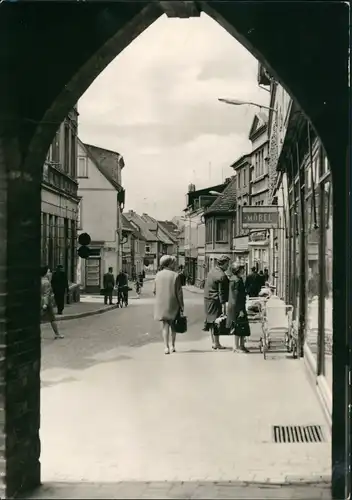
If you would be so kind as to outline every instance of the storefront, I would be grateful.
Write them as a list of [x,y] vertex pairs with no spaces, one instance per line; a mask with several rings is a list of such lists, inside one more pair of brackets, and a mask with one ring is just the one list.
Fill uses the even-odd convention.
[[296,129],[280,158],[279,168],[283,168],[285,173],[282,177],[280,188],[284,194],[282,201],[285,213],[283,218],[286,223],[285,232],[286,237],[281,239],[281,244],[278,250],[278,267],[284,270],[286,280],[281,278],[281,289],[287,284],[285,296],[286,302],[294,305],[294,317],[298,324],[301,349],[300,354],[304,356],[308,368],[316,383],[327,415],[331,419],[332,397],[332,270],[333,248],[332,236],[333,194],[331,173],[326,155],[319,141],[307,123],[296,123]]

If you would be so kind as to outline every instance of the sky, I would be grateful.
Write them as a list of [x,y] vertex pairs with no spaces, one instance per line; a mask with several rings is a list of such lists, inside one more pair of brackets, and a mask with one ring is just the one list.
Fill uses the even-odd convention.
[[251,150],[248,135],[255,113],[260,110],[252,106],[231,106],[218,102],[218,97],[229,97],[268,105],[269,93],[257,85],[258,62],[248,51],[218,24],[203,13],[200,18],[182,19],[170,19],[163,15],[118,55],[93,83],[79,101],[79,136],[82,141],[119,152],[124,157],[125,167],[122,172],[122,182],[126,192],[126,210],[132,209],[140,213],[145,212],[159,219],[170,219],[181,214],[186,204],[186,195],[189,183],[194,183],[197,189],[220,183],[227,177],[234,175],[230,165],[243,154]]

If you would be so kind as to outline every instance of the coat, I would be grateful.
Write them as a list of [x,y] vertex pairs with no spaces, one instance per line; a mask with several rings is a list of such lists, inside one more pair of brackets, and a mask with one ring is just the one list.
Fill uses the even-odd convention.
[[108,273],[105,274],[103,278],[103,286],[105,290],[113,290],[115,285],[115,280],[113,274],[108,272]]
[[246,294],[245,285],[242,279],[236,276],[232,276],[229,283],[229,297],[227,311],[227,320],[226,324],[227,328],[231,328],[237,321],[240,312],[243,312],[246,317]]
[[154,283],[155,304],[154,313],[154,317],[156,321],[174,321],[180,311],[184,309],[183,293],[182,289],[181,280],[177,273],[168,269],[163,269],[157,273]]
[[261,279],[258,273],[252,273],[247,276],[246,280],[245,287],[247,294],[251,297],[258,297],[261,287]]
[[217,318],[222,314],[222,305],[228,301],[228,287],[229,281],[224,271],[218,267],[214,267],[209,273],[205,284],[204,293],[205,322],[207,324],[213,324]]
[[63,271],[55,271],[52,276],[51,280],[51,284],[54,294],[63,294],[68,291],[69,287],[67,276],[65,272]]

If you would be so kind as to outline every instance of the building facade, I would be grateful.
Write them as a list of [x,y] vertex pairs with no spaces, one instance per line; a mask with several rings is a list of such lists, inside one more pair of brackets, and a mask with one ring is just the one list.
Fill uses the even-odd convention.
[[160,258],[160,242],[156,235],[156,231],[151,231],[157,227],[155,223],[148,222],[141,216],[132,210],[127,211],[124,215],[128,222],[130,222],[135,229],[140,232],[145,240],[145,249],[144,268],[146,273],[151,274],[155,274],[158,269],[158,265]]
[[[259,206],[265,206],[270,204],[269,195],[269,146],[268,123],[268,117],[264,112],[259,112],[254,117],[249,134],[249,138],[252,144],[251,161],[250,194],[250,205]],[[248,264],[250,268],[255,266],[259,271],[269,267],[270,263],[270,232],[266,230],[264,231],[251,231],[248,235],[249,257]]]
[[77,176],[79,180],[79,187],[78,194],[80,198],[79,209],[79,233],[85,232],[91,236],[90,255],[88,259],[79,259],[78,278],[82,288],[88,293],[98,293],[102,287],[103,275],[107,272],[109,267],[113,268],[115,275],[122,267],[122,222],[121,217],[124,201],[124,191],[121,184],[121,172],[124,165],[123,157],[119,153],[83,143],[78,139],[78,169]]
[[233,254],[233,261],[240,265],[244,265],[248,274],[249,266],[249,231],[242,229],[242,214],[241,207],[251,204],[251,174],[252,170],[251,155],[250,153],[242,156],[230,166],[233,168],[236,175],[237,183],[236,187],[237,209],[237,216],[234,220],[233,236],[233,242],[232,246]]
[[127,219],[123,213],[122,216],[122,268],[131,278],[143,272],[146,253],[145,252],[146,240],[140,231],[135,228]]
[[237,182],[236,176],[227,180],[223,191],[210,206],[206,208],[204,212],[205,228],[205,254],[206,268],[207,272],[214,267],[217,263],[219,256],[226,255],[232,260],[233,254],[233,247],[234,229],[236,226],[236,212],[237,202],[236,198]]
[[79,199],[78,194],[77,171],[77,149],[78,115],[77,108],[74,108],[59,128],[49,149],[43,169],[43,175],[41,191],[41,259],[43,265],[48,265],[52,271],[59,264],[63,265],[70,282],[76,282],[77,257],[77,224]]
[[206,278],[209,267],[206,257],[206,232],[204,214],[205,210],[217,199],[218,193],[222,193],[228,183],[218,185],[198,190],[197,191],[194,184],[189,185],[188,192],[186,198],[185,221],[185,235],[184,240],[185,262],[185,269],[188,281],[190,284],[202,287]]
[[277,246],[278,258],[278,288],[286,301],[294,306],[294,315],[298,330],[300,352],[317,387],[321,402],[328,418],[331,423],[332,407],[332,327],[333,293],[332,274],[333,252],[332,234],[333,228],[333,187],[330,167],[324,150],[318,139],[294,101],[288,108],[287,128],[277,164],[277,180],[273,195],[278,197],[284,211],[282,219],[285,235],[278,235]]

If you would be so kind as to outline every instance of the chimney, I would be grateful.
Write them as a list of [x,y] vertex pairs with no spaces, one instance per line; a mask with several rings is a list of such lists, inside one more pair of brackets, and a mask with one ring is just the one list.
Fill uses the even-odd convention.
[[196,186],[194,184],[190,184],[188,187],[188,191],[189,193],[191,192],[195,192],[196,190]]

